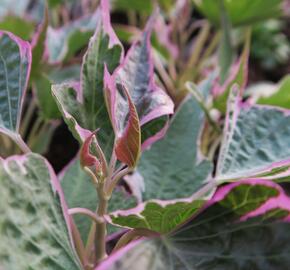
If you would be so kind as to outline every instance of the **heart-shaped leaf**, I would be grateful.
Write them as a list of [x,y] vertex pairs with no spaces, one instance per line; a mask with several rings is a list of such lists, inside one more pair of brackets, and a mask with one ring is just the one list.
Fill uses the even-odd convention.
[[79,270],[81,269],[79,261],[72,245],[70,226],[70,220],[62,191],[57,179],[48,163],[41,157],[35,154],[29,154],[25,156],[14,156],[4,160],[0,158],[0,212],[1,216],[0,223],[0,268],[20,270],[27,269],[47,269],[62,270],[66,269]]
[[219,181],[226,180],[231,180],[248,177],[253,177],[263,173],[274,173],[278,169],[287,169],[290,165],[290,143],[289,139],[290,133],[290,111],[275,107],[256,105],[252,106],[241,101],[237,91],[232,91],[228,104],[228,110],[226,119],[222,145],[218,162],[216,177]]
[[0,105],[0,131],[6,133],[12,137],[18,134],[22,109],[23,101],[28,82],[31,64],[31,48],[29,43],[24,41],[8,32],[0,32]]
[[207,269],[214,270],[237,269],[246,270],[250,269],[263,270],[287,269],[290,262],[289,253],[289,229],[290,199],[285,195],[280,187],[267,181],[259,180],[250,181],[246,180],[240,183],[230,184],[219,189],[203,211],[171,234],[149,240],[139,240],[114,253],[95,270],[110,270],[115,269],[122,270],[136,269],[136,263],[146,269],[171,269],[175,270],[188,269],[203,270]]
[[164,138],[157,142],[148,150],[143,153],[137,169],[140,174],[144,178],[145,188],[143,195],[143,200],[156,199],[169,200],[173,199],[189,197],[203,185],[210,175],[212,171],[212,163],[201,157],[199,150],[199,138],[201,130],[203,126],[204,116],[204,112],[194,98],[188,97],[182,104],[169,124],[169,128]]

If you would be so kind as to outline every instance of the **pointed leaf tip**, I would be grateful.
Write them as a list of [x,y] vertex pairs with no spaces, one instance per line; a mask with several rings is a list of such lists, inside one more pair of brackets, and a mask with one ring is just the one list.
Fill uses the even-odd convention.
[[80,155],[80,162],[82,167],[86,167],[93,168],[94,171],[96,172],[100,172],[101,170],[101,162],[95,157],[97,156],[92,155],[90,151],[90,148],[92,141],[99,129],[98,129],[89,136],[87,138],[84,142],[81,148]]
[[[116,142],[115,151],[117,158],[122,162],[126,164],[130,167],[135,167],[138,161],[140,156],[141,146],[141,132],[140,123],[137,111],[135,106],[130,96],[128,91],[122,84],[118,84],[117,87],[119,89],[125,94],[128,102],[129,111],[128,112],[128,116],[125,116],[123,120],[124,120],[128,117],[126,124],[124,122],[124,127],[118,130],[117,131],[117,138]],[[121,125],[118,126],[121,127]]]

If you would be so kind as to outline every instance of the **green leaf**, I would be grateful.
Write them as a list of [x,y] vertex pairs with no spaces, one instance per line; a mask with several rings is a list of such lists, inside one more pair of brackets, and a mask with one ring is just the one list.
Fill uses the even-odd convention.
[[[229,95],[231,89],[234,85],[238,85],[242,92],[247,82],[248,72],[248,61],[250,49],[251,33],[249,28],[246,33],[245,41],[243,50],[237,63],[233,64],[228,75],[228,77],[220,78],[220,82],[214,87],[213,92],[214,98],[213,103],[214,107],[221,111],[222,113],[226,113],[226,106]],[[225,47],[224,50],[225,55],[229,49]],[[228,62],[221,71],[226,68],[229,63]],[[223,79],[227,78],[223,83]]]
[[[98,203],[98,199],[96,190],[90,178],[81,167],[80,164],[79,159],[75,159],[61,174],[61,183],[67,203],[69,208],[78,208],[76,207],[86,208],[94,212],[96,211]],[[121,190],[115,190],[112,197],[109,202],[109,207],[108,211],[111,212],[115,211],[118,209],[126,209],[131,208],[136,206],[136,200],[134,197],[130,196],[123,191]],[[76,224],[81,234],[83,240],[86,242],[89,231],[91,223],[90,219],[86,217],[78,215],[75,215],[74,218]],[[107,229],[111,232],[118,230],[112,226],[111,226]]]
[[153,9],[153,4],[151,0],[140,0],[136,1],[124,0],[114,0],[113,3],[114,10],[115,9],[125,11],[127,12],[128,10],[138,12],[145,14],[150,15]]
[[43,19],[42,23],[38,26],[37,30],[32,40],[32,60],[33,58],[31,69],[31,81],[37,78],[40,73],[44,70],[43,65],[44,67],[44,62],[43,64],[42,60],[45,50],[45,44],[46,36],[48,25],[48,16],[49,16],[47,7],[46,7],[43,12]]
[[53,119],[57,119],[61,117],[61,114],[53,97],[51,93],[51,87],[52,83],[49,79],[45,74],[39,74],[37,78],[38,79],[35,79],[33,83],[33,87],[35,90],[39,104],[39,105],[41,109],[40,113],[43,118],[48,120]]
[[221,83],[224,83],[227,77],[234,58],[234,52],[232,44],[232,36],[231,38],[232,30],[231,23],[230,23],[227,12],[226,13],[225,6],[223,0],[221,0],[220,3],[220,16],[222,32],[220,45],[219,50],[219,57],[220,75],[220,79]]
[[[235,269],[246,270],[252,269],[265,270],[287,269],[290,262],[289,254],[290,250],[289,243],[290,238],[289,233],[290,225],[289,221],[283,221],[284,217],[289,217],[289,199],[278,186],[270,184],[258,180],[253,182],[236,183],[220,188],[205,210],[169,235],[134,242],[118,252],[114,253],[102,264],[95,270],[127,270],[136,269],[136,264],[142,265],[143,269],[149,269],[153,270],[164,269],[181,270],[185,269],[206,270],[231,270]],[[268,204],[264,209],[263,204]]]
[[188,97],[184,103],[180,107],[171,121],[169,128],[164,138],[157,142],[148,150],[143,153],[140,160],[138,168],[138,172],[143,176],[145,184],[144,200],[153,199],[158,199],[167,200],[188,197],[192,195],[197,190],[202,186],[209,176],[212,170],[212,166],[210,162],[199,157],[199,138],[201,130],[203,126],[204,114],[202,110],[194,98]]
[[27,85],[30,72],[31,60],[31,48],[29,43],[22,40],[8,32],[0,32],[0,131],[1,131],[11,136],[17,135],[19,128],[22,108],[24,96]]
[[165,234],[172,231],[179,225],[183,223],[187,220],[203,206],[204,202],[203,200],[196,200],[192,201],[182,201],[178,202],[174,201],[162,202],[149,201],[143,204],[141,208],[140,204],[137,209],[134,209],[126,211],[117,211],[110,214],[110,223],[116,225],[128,228],[142,228],[149,229],[158,233]]
[[263,104],[277,106],[282,107],[288,109],[290,109],[290,75],[287,75],[279,84],[279,85],[272,94],[266,97],[262,97],[257,100],[258,105],[259,104]]
[[81,268],[75,252],[71,245],[70,230],[68,226],[69,221],[63,195],[57,180],[49,164],[41,157],[35,154],[29,154],[25,156],[15,156],[5,160],[0,159],[0,212],[1,216],[0,223],[0,268],[18,270],[29,269],[34,270],[38,269],[65,270],[69,269],[74,270],[80,270]]
[[[240,1],[232,0],[221,1],[224,1],[225,8],[228,14],[232,25],[236,26],[252,24],[256,22],[263,21],[267,19],[280,16],[282,13],[282,0],[254,0],[256,1],[248,0],[238,0]],[[219,7],[220,1],[206,0],[192,0],[197,7],[215,26],[220,24],[220,11]]]
[[89,39],[99,23],[100,19],[100,15],[97,11],[94,14],[83,17],[73,22],[58,29],[55,29],[49,26],[47,33],[47,40],[46,38],[48,53],[48,59],[50,63],[57,63],[67,59],[72,56],[80,49],[84,47],[87,43]]
[[72,81],[79,81],[80,79],[81,66],[79,64],[76,64],[65,67],[59,68],[54,67],[53,69],[49,71],[47,75],[52,82],[57,84],[60,83]]
[[283,110],[278,108],[258,105],[251,106],[247,104],[242,103],[239,96],[234,97],[233,93],[229,99],[228,108],[222,144],[218,162],[216,177],[217,181],[238,179],[240,178],[253,177],[262,173],[268,173],[275,169],[290,165],[290,143],[289,139],[290,133],[290,116],[289,111]]
[[25,40],[29,40],[34,30],[34,23],[30,21],[22,19],[23,18],[12,16],[6,16],[0,23],[0,29],[3,30],[11,32],[17,36]]
[[79,80],[80,74],[80,65],[74,65],[62,68],[54,68],[53,70],[46,72],[39,72],[32,83],[32,85],[39,103],[40,109],[41,107],[40,113],[43,118],[48,120],[53,119],[59,119],[62,115],[59,109],[55,100],[52,95],[51,89],[52,85],[56,83],[74,81]]
[[66,122],[70,128],[74,136],[81,142],[91,133],[87,131],[94,131],[100,127],[100,131],[98,134],[98,140],[104,152],[110,156],[114,137],[113,131],[107,111],[106,105],[103,94],[103,80],[104,66],[106,65],[110,73],[117,67],[122,56],[122,49],[111,27],[108,16],[109,12],[103,5],[98,12],[102,19],[98,19],[96,31],[94,35],[90,41],[88,49],[83,59],[81,75],[81,81],[80,86],[73,87],[69,84],[53,85],[52,90],[53,94]]

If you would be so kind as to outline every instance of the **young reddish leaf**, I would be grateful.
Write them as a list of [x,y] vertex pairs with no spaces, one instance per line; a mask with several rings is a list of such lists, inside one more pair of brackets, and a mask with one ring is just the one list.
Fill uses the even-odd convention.
[[[126,95],[127,100],[128,104],[128,116],[126,117],[127,113],[121,115],[118,112],[119,118],[115,120],[120,122],[115,124],[115,130],[117,127],[116,134],[117,136],[116,141],[115,150],[117,158],[122,162],[126,164],[130,167],[134,168],[139,160],[141,148],[141,131],[139,119],[137,111],[133,102],[127,90],[123,85],[119,85],[116,87],[120,87],[122,92]],[[119,110],[120,106],[115,109]]]
[[99,160],[93,155],[90,152],[90,148],[93,138],[95,135],[97,131],[93,133],[84,141],[84,142],[81,148],[80,155],[80,162],[82,167],[94,167],[94,168],[96,172],[100,170],[101,166],[101,164]]

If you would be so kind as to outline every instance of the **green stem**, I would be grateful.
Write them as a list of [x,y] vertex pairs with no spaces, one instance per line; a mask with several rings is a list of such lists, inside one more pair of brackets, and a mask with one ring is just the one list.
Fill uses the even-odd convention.
[[83,266],[84,266],[86,270],[88,265],[88,261],[87,259],[84,245],[80,235],[79,231],[76,226],[72,218],[71,218],[70,222],[72,233],[72,235],[75,246],[76,251]]
[[206,21],[203,25],[201,30],[196,38],[193,52],[186,66],[185,71],[181,76],[179,84],[182,87],[184,83],[185,82],[189,79],[193,80],[192,76],[195,74],[195,70],[199,59],[200,59],[201,53],[203,49],[210,32],[210,24]]
[[105,190],[107,195],[110,197],[111,197],[113,191],[117,184],[120,179],[132,171],[132,168],[126,167],[126,168],[122,170],[117,173],[108,181],[107,182],[106,190]]
[[109,199],[106,195],[104,191],[104,181],[101,181],[98,186],[97,189],[99,199],[99,203],[98,208],[96,213],[99,218],[100,218],[102,222],[96,223],[96,227],[95,238],[96,239],[95,244],[96,261],[98,265],[103,259],[107,258],[106,247],[106,233],[107,235],[106,222],[104,218],[104,217],[107,212],[108,200]]
[[32,100],[27,109],[23,118],[21,122],[20,133],[23,137],[25,136],[28,130],[28,127],[30,123],[34,112],[36,108],[36,104],[34,100]]
[[220,134],[222,133],[222,130],[212,118],[206,105],[205,106],[205,101],[203,97],[200,93],[195,84],[191,83],[192,82],[187,82],[186,85],[187,90],[191,93],[198,103],[204,112],[207,118],[207,119],[217,133]]
[[14,135],[11,135],[11,137],[13,140],[19,147],[23,152],[23,153],[27,154],[25,153],[30,153],[31,151],[29,147],[27,145],[23,140],[21,136],[18,134]]
[[166,89],[171,96],[174,97],[176,94],[176,92],[174,84],[164,67],[163,64],[158,56],[155,56],[154,59],[155,66],[157,70],[159,75],[166,87]]
[[43,124],[43,120],[42,118],[38,116],[38,117],[35,122],[33,126],[31,131],[30,132],[29,136],[27,140],[28,145],[31,146],[34,144],[35,139],[39,133],[39,130],[42,124]]

